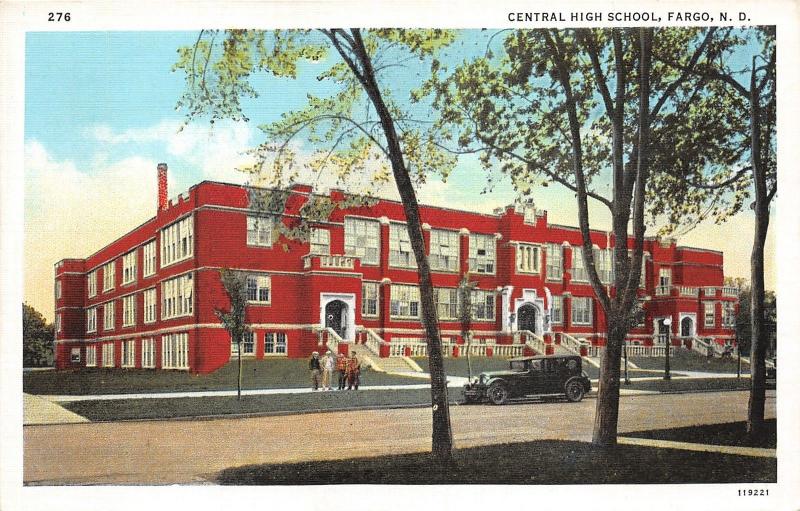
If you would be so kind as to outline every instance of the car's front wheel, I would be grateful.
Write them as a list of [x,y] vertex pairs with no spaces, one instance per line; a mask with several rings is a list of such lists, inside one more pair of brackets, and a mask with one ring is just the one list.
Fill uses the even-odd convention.
[[565,393],[568,400],[572,402],[577,402],[581,401],[584,396],[585,391],[583,385],[578,380],[574,380],[566,383]]
[[487,393],[490,401],[496,405],[501,405],[507,402],[508,396],[508,391],[504,385],[496,383],[489,388]]

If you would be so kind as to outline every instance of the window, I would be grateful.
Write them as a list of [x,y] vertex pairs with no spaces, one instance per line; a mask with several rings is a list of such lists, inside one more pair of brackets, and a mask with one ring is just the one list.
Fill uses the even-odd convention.
[[242,355],[253,355],[255,352],[255,333],[251,331],[247,331],[243,333],[242,344]]
[[264,339],[264,349],[265,355],[285,355],[287,350],[286,334],[281,332],[274,333],[272,332],[266,332]]
[[460,244],[458,232],[435,229],[430,230],[430,246],[429,263],[432,270],[437,271],[458,271],[459,267],[459,262]]
[[390,227],[389,252],[389,265],[399,267],[416,267],[416,261],[412,249],[406,225],[402,224],[392,223]]
[[161,230],[161,267],[192,257],[193,253],[193,220],[191,215],[168,226]]
[[97,326],[97,307],[92,307],[86,311],[87,315],[87,322],[86,328],[87,332],[96,332]]
[[347,255],[359,257],[362,264],[378,264],[380,256],[380,225],[377,221],[345,217],[345,254]]
[[154,288],[144,290],[143,295],[144,317],[143,319],[144,323],[152,323],[156,321],[156,289]]
[[563,296],[552,296],[551,313],[550,322],[553,324],[563,324]]
[[659,286],[664,287],[671,287],[671,268],[659,268]]
[[162,369],[188,369],[188,333],[181,333],[179,334],[170,334],[162,336]]
[[161,315],[162,319],[191,315],[193,312],[193,281],[192,274],[191,273],[162,282],[162,304]]
[[62,285],[60,280],[55,281],[55,295],[56,299],[60,299],[62,295]]
[[479,234],[470,234],[469,247],[469,268],[470,272],[478,273],[493,274],[495,265],[495,239],[493,235]]
[[136,281],[137,277],[137,252],[134,250],[124,255],[122,259],[123,273],[123,277],[122,284],[125,285]]
[[56,314],[56,332],[59,333],[62,331],[62,317],[61,313],[57,313],[59,314]]
[[102,363],[103,367],[114,367],[115,364],[114,359],[114,343],[102,343]]
[[81,359],[81,357],[80,348],[72,348],[71,351],[70,355],[70,359],[71,363],[80,363]]
[[105,292],[114,289],[115,285],[115,261],[111,261],[103,266],[103,291]]
[[535,245],[525,244],[518,244],[516,251],[516,257],[517,271],[524,273],[539,273],[539,264],[540,259],[539,254],[539,247]]
[[270,302],[270,290],[271,280],[269,276],[265,275],[251,275],[247,277],[247,293],[249,302],[268,303]]
[[614,278],[614,269],[613,265],[614,257],[613,249],[604,249],[606,250],[595,249],[594,251],[595,265],[601,282],[605,284],[611,284]]
[[585,282],[588,281],[588,276],[584,264],[583,255],[583,247],[575,246],[572,250],[572,280]]
[[364,282],[362,285],[362,316],[378,316],[379,292],[379,284],[372,282]]
[[136,294],[132,295],[126,296],[122,298],[123,310],[123,320],[122,327],[134,326],[136,322]]
[[271,247],[274,227],[274,217],[247,216],[247,245],[256,246]]
[[93,345],[86,347],[86,367],[97,367],[97,347]]
[[115,326],[115,304],[112,300],[111,302],[107,302],[104,306],[103,320],[103,330],[113,330]]
[[330,254],[330,234],[329,230],[325,229],[312,228],[310,234],[310,254]]
[[551,243],[546,245],[546,276],[548,280],[561,280],[563,275],[563,250],[561,245]]
[[589,297],[573,297],[572,302],[572,324],[588,325],[592,323],[592,299]]
[[155,274],[156,270],[156,241],[154,240],[143,246],[142,253],[143,251],[143,277],[147,277]]
[[716,320],[715,313],[715,302],[704,302],[704,326],[708,328],[714,328]]
[[87,275],[87,283],[88,297],[92,297],[96,296],[97,292],[97,272],[98,271],[94,270]]
[[494,291],[476,290],[471,291],[471,298],[473,313],[473,319],[478,320],[495,320],[495,295]]
[[390,314],[393,317],[419,318],[419,289],[415,286],[409,285],[391,284],[391,291]]
[[436,288],[434,291],[434,299],[436,304],[438,317],[440,320],[445,319],[459,319],[459,314],[458,303],[459,305],[458,289],[448,288]]
[[121,363],[122,367],[135,367],[135,340],[128,340],[121,343]]
[[155,368],[155,340],[151,338],[142,339],[141,346],[141,368]]
[[732,302],[722,302],[722,326],[730,328],[735,326],[735,304]]

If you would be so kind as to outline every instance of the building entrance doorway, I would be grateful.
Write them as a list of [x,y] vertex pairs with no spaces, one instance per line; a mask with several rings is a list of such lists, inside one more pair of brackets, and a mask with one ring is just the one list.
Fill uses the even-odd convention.
[[536,309],[532,304],[525,304],[518,309],[517,316],[517,325],[519,331],[527,330],[531,332],[536,333],[537,314]]
[[694,322],[692,317],[686,316],[681,320],[680,329],[680,333],[681,337],[691,337],[695,335],[694,328]]
[[340,300],[334,300],[325,305],[325,327],[330,328],[343,339],[347,339],[347,330],[348,307],[346,303]]

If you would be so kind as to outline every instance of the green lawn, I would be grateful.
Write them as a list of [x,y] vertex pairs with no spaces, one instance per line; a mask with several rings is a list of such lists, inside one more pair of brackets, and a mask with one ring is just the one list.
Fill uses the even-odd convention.
[[[697,353],[686,349],[676,349],[674,355],[670,357],[670,363],[671,369],[676,370],[708,372],[736,374],[737,370],[737,359],[708,358]],[[648,369],[663,370],[665,363],[664,357],[629,357],[630,362],[635,364],[642,369]],[[749,365],[742,362],[742,372],[749,374]]]
[[777,449],[777,419],[766,420],[765,432],[760,439],[749,439],[746,432],[746,422],[738,422],[687,427],[659,430],[643,431],[623,434],[625,436],[642,438],[717,445],[760,447]]
[[[23,372],[23,391],[32,394],[81,395],[92,394],[127,394],[131,393],[216,390],[236,390],[237,364],[233,362],[210,374],[194,375],[184,371],[144,370],[136,369],[88,369],[59,371]],[[254,360],[243,360],[243,389],[286,388],[310,387],[310,378],[306,359],[280,359]],[[362,374],[362,385],[417,384],[422,380],[365,370]]]
[[552,440],[487,446],[455,450],[453,463],[445,466],[438,465],[425,453],[290,464],[252,465],[223,470],[217,476],[218,483],[233,485],[366,484],[528,484],[691,483],[777,482],[777,459],[761,458],[623,445],[610,448],[597,448],[588,443]]

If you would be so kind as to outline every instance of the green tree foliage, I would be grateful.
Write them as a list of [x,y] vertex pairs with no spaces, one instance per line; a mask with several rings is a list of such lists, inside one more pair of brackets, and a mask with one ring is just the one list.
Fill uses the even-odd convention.
[[[418,267],[422,322],[426,331],[430,362],[433,415],[432,447],[436,459],[449,460],[452,446],[446,379],[442,362],[441,343],[430,275],[414,185],[424,182],[432,173],[446,177],[455,164],[455,157],[441,148],[427,119],[418,119],[393,98],[410,94],[401,86],[408,83],[404,62],[436,62],[434,55],[455,40],[451,31],[390,29],[370,30],[323,29],[316,31],[202,31],[193,46],[180,49],[175,69],[185,72],[187,88],[178,106],[186,111],[189,121],[198,118],[247,120],[242,101],[260,96],[252,81],[259,73],[278,78],[296,79],[311,61],[322,65],[314,67],[317,80],[330,85],[331,94],[318,96],[308,92],[306,107],[283,113],[278,121],[261,127],[265,140],[251,151],[252,164],[241,169],[251,175],[251,184],[280,189],[306,175],[318,176],[313,181],[324,179],[351,192],[344,200],[313,199],[299,220],[285,220],[278,228],[286,235],[307,239],[308,225],[325,220],[335,208],[348,208],[369,203],[377,187],[393,179],[403,203],[410,241]],[[251,207],[273,212],[255,195],[251,194]],[[266,192],[262,198],[274,207],[276,192]],[[275,95],[281,91],[265,91]]]
[[[593,442],[605,446],[616,442],[621,348],[635,310],[646,218],[680,218],[680,209],[726,200],[728,196],[713,189],[700,189],[676,194],[672,210],[652,201],[654,194],[663,193],[665,166],[679,165],[686,176],[703,176],[701,169],[711,166],[723,173],[736,159],[723,149],[732,126],[742,121],[710,82],[691,73],[702,60],[719,52],[713,29],[677,28],[645,29],[614,29],[547,30],[543,29],[499,32],[499,44],[489,44],[483,57],[463,63],[451,71],[441,69],[417,91],[416,98],[431,97],[440,114],[436,127],[442,131],[441,139],[456,141],[455,152],[477,152],[486,170],[498,169],[508,176],[520,195],[528,195],[537,187],[556,182],[576,194],[584,260],[589,279],[608,320],[607,345],[603,356]],[[626,240],[632,234],[634,243],[618,243],[614,248],[615,295],[609,295],[600,281],[594,261],[588,204],[591,199],[604,206],[610,213],[615,240]],[[743,199],[734,196],[726,215],[740,207]],[[663,62],[667,60],[680,63],[682,70]],[[673,190],[681,183],[673,179]]]
[[231,337],[232,341],[237,344],[238,360],[237,395],[237,399],[241,399],[242,373],[242,347],[243,337],[249,329],[246,323],[246,312],[248,300],[247,291],[247,273],[223,268],[220,272],[220,278],[229,301],[229,307],[215,307],[215,313]]
[[51,365],[53,358],[54,334],[54,328],[53,324],[48,324],[42,314],[32,307],[27,304],[23,303],[22,307],[23,331],[23,367],[41,367]]

